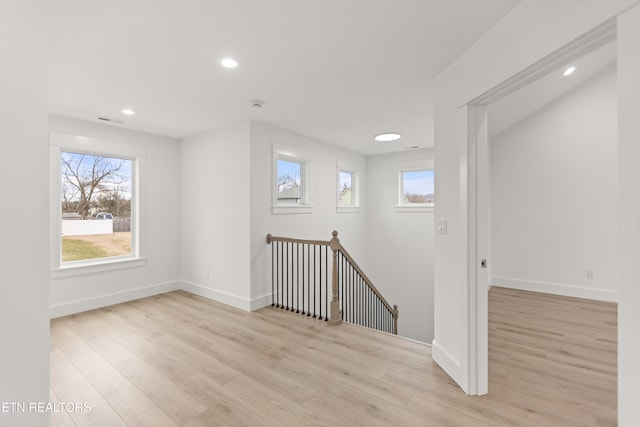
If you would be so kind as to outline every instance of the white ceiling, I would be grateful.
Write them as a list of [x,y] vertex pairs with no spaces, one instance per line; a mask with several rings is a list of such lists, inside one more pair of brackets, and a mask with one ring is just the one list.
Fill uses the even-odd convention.
[[[122,121],[122,127],[178,138],[182,138],[233,123],[254,120],[366,154],[390,152],[411,146],[433,146],[431,82],[433,78],[516,5],[518,0],[109,0],[55,0],[52,4],[50,48],[50,111],[55,114],[93,121],[100,116]],[[402,140],[392,143],[374,143],[373,135],[390,131],[402,133]],[[235,70],[223,69],[218,62],[228,55],[240,62]],[[123,116],[122,108],[133,108],[136,116]],[[250,108],[254,99],[263,102],[263,109]]]
[[[489,106],[489,137],[494,138],[542,108],[608,68],[615,65],[617,56],[616,42],[614,41],[597,48],[582,57],[570,62],[522,88],[496,101]],[[575,72],[569,76],[564,77],[563,73],[568,66],[576,66]]]

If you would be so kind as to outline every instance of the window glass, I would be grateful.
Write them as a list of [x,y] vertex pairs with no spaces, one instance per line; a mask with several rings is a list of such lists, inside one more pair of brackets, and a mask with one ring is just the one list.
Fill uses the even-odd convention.
[[400,195],[401,204],[406,206],[411,205],[427,205],[435,203],[434,174],[434,170],[414,170],[410,171],[401,171],[401,197]]
[[355,193],[355,177],[353,172],[341,171],[339,173],[338,202],[338,206],[357,206],[357,201]]
[[304,204],[305,202],[303,187],[303,162],[290,159],[285,159],[279,158],[277,161],[277,171],[276,194],[278,204]]
[[61,172],[60,201],[62,222],[61,227],[61,257],[62,263],[132,255],[132,232],[131,227],[133,191],[133,168],[134,160],[93,154],[62,151],[60,155]]

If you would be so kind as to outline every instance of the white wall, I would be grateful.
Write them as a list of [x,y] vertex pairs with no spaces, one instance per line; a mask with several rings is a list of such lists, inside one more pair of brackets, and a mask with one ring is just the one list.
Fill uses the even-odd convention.
[[[338,230],[340,241],[369,274],[380,258],[392,254],[393,261],[377,267],[381,280],[375,282],[392,303],[399,303],[404,322],[400,322],[401,333],[415,339],[430,342],[432,330],[432,221],[433,213],[403,213],[375,219],[392,241],[385,254],[368,249],[379,242],[382,234],[372,237],[373,224],[366,222],[371,212],[368,200],[371,195],[366,156],[262,124],[253,122],[219,129],[181,141],[182,241],[181,269],[183,289],[247,310],[252,310],[271,304],[271,249],[265,240],[267,234],[330,241],[332,230]],[[272,213],[272,175],[274,145],[310,162],[312,203],[311,213]],[[432,152],[421,151],[380,158],[374,162],[384,176],[374,181],[393,193],[390,200],[375,196],[376,206],[397,204],[397,169],[393,165],[422,159],[431,167]],[[347,164],[359,172],[360,209],[356,212],[337,213],[337,164]],[[396,256],[399,251],[405,254],[402,258]]]
[[67,134],[85,136],[108,141],[144,146],[146,151],[146,191],[144,195],[146,210],[141,219],[146,229],[146,262],[144,266],[97,273],[55,278],[51,279],[51,316],[55,317],[139,298],[174,289],[178,286],[179,272],[180,235],[179,210],[176,202],[180,200],[179,193],[179,171],[176,165],[179,155],[178,141],[172,139],[119,128],[115,126],[94,123],[57,116],[50,116],[50,130]]
[[[254,122],[251,126],[251,239],[251,293],[254,300],[254,308],[271,302],[270,246],[266,244],[265,239],[268,232],[272,235],[323,240],[330,240],[332,230],[338,230],[341,242],[358,263],[366,257],[366,213],[367,207],[366,192],[366,182],[362,177],[366,176],[366,163],[363,155],[345,150],[299,135]],[[311,214],[272,214],[272,148],[274,144],[288,147],[298,156],[311,161],[311,185],[313,209]],[[348,161],[356,166],[361,176],[361,208],[359,213],[336,213],[337,183],[337,174],[336,169],[338,160]]]
[[[2,328],[2,340],[0,352],[0,402],[49,402],[49,350],[48,223],[47,219],[48,203],[47,84],[47,2],[27,1],[3,2],[0,18],[0,53],[2,60],[0,71],[0,110],[2,117],[0,128],[0,276],[0,324]],[[50,425],[47,413],[0,413],[0,425],[37,427]]]
[[181,141],[180,150],[181,192],[181,230],[182,236],[181,267],[183,286],[187,290],[246,310],[250,309],[251,292],[250,287],[249,236],[250,216],[249,124],[245,123],[207,132]]
[[389,302],[398,305],[399,311],[398,331],[399,335],[427,343],[433,341],[433,274],[434,216],[433,212],[417,211],[413,212],[399,211],[393,208],[398,205],[398,172],[403,169],[418,167],[433,168],[433,149],[422,149],[391,154],[371,156],[367,158],[367,181],[368,187],[367,202],[367,257],[364,266],[367,274]]
[[[617,230],[614,224],[617,217],[617,99],[615,67],[612,66],[520,122],[491,141],[491,266],[494,285],[562,295],[613,301],[617,301]],[[597,271],[594,279],[587,279],[587,268]]]
[[560,2],[549,0],[525,0],[444,71],[435,80],[435,152],[437,205],[436,217],[448,220],[448,235],[435,235],[435,300],[433,358],[467,393],[477,393],[475,359],[476,340],[472,340],[471,327],[475,328],[475,319],[470,318],[469,258],[468,209],[468,131],[467,108],[462,106],[595,27],[610,19],[636,1],[632,0],[615,0],[604,2],[597,0],[567,0]]
[[618,361],[618,422],[621,427],[640,425],[640,389],[637,384],[640,380],[640,341],[638,337],[638,325],[640,325],[640,292],[638,268],[640,257],[640,170],[638,164],[640,160],[640,58],[638,54],[638,40],[640,40],[640,5],[636,7],[618,19],[618,63],[619,123],[618,167],[619,195],[619,276]]

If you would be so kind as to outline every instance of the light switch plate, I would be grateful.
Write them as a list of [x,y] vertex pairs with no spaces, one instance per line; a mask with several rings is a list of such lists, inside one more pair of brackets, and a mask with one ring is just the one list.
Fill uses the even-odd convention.
[[438,234],[446,235],[447,233],[447,220],[443,218],[438,218],[436,224],[436,226]]

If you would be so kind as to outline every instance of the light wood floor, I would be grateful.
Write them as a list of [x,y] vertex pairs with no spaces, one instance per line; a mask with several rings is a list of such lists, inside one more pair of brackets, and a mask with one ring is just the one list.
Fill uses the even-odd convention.
[[288,426],[518,426],[616,425],[615,305],[593,305],[580,300],[571,300],[568,305],[534,294],[500,290],[491,292],[490,311],[490,395],[479,397],[467,397],[433,361],[429,346],[345,324],[333,327],[324,322],[270,308],[248,313],[180,291],[58,319],[51,321],[51,402],[89,402],[91,412],[53,413],[51,425],[58,426]]

